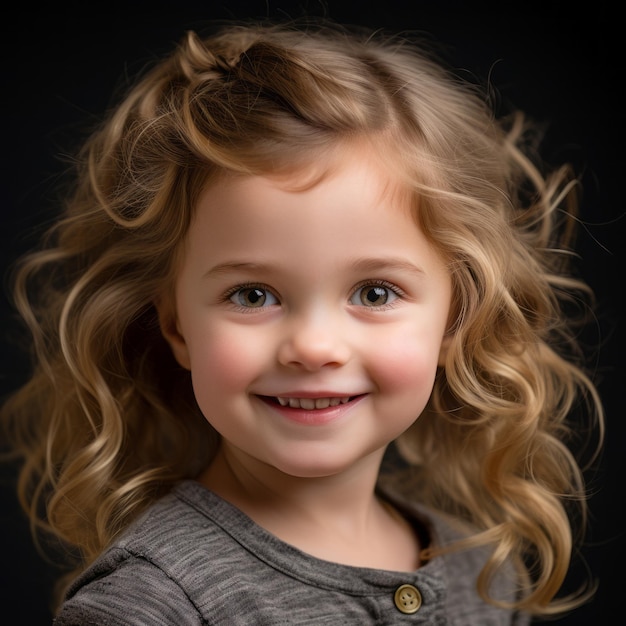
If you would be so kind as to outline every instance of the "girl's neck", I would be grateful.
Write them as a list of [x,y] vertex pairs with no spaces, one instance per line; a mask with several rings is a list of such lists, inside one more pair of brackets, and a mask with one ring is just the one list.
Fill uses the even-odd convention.
[[303,478],[288,476],[264,465],[246,466],[222,447],[211,464],[198,478],[201,483],[238,508],[262,527],[282,540],[316,557],[349,565],[394,570],[414,570],[418,565],[419,548],[416,535],[409,523],[389,505],[381,502],[374,492],[383,452],[362,460],[359,465],[340,475],[317,478]]

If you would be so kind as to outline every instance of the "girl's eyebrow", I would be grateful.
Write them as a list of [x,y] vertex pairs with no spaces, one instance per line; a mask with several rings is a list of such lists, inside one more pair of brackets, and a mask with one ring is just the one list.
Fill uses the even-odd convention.
[[[397,257],[367,257],[356,259],[348,265],[354,272],[366,273],[384,270],[408,272],[422,276],[426,274],[423,268],[403,258]],[[203,278],[209,278],[224,274],[238,272],[269,272],[276,271],[276,266],[264,263],[244,261],[230,261],[217,264],[203,274]]]
[[391,270],[414,273],[422,276],[426,274],[423,268],[406,259],[399,257],[367,257],[354,260],[351,264],[352,268],[356,271],[363,272],[370,272],[382,270]]
[[234,272],[241,272],[246,271],[250,272],[254,271],[259,272],[268,271],[272,270],[272,266],[265,264],[256,262],[234,261],[228,262],[220,263],[212,267],[203,274],[203,278],[210,278],[214,276]]

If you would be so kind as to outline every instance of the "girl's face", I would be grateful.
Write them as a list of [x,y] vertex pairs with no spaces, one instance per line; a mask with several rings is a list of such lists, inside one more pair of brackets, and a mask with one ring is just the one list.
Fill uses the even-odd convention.
[[430,396],[443,346],[451,297],[451,281],[444,263],[417,227],[400,195],[391,193],[389,174],[356,151],[349,151],[332,174],[310,188],[297,189],[298,178],[288,181],[262,177],[233,178],[209,188],[200,198],[176,282],[174,313],[160,313],[163,331],[179,363],[190,370],[197,401],[208,422],[222,435],[222,445],[249,467],[271,467],[294,477],[318,477],[341,473],[363,459],[381,456],[386,446],[417,419]]

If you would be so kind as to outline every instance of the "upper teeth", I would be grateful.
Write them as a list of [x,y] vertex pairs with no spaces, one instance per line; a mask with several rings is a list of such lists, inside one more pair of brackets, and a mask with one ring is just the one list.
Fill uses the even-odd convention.
[[278,402],[283,406],[287,406],[294,408],[299,408],[307,410],[318,409],[323,409],[332,406],[336,406],[340,404],[344,404],[348,402],[350,398],[349,396],[345,397],[310,398],[290,398],[277,397]]

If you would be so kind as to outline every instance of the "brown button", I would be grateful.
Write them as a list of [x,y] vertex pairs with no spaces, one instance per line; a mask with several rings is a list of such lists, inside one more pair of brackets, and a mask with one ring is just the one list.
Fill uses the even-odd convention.
[[408,584],[404,584],[397,589],[394,595],[394,601],[398,610],[406,614],[412,614],[418,611],[422,604],[422,597],[420,592],[415,586]]

